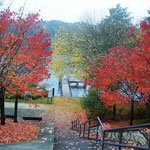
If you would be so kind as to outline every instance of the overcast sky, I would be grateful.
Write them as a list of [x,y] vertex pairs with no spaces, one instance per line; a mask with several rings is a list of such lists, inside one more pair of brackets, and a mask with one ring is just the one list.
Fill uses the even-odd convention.
[[26,3],[25,8],[26,11],[31,12],[38,12],[40,9],[40,16],[41,16],[43,20],[61,20],[67,22],[75,22],[80,21],[80,17],[82,17],[86,12],[95,13],[101,16],[101,17],[108,13],[108,9],[116,6],[116,4],[120,3],[123,8],[128,7],[128,12],[131,12],[131,15],[134,16],[135,20],[139,20],[147,15],[147,10],[150,9],[150,0],[4,0],[4,4],[3,7],[6,7],[6,4],[10,3],[10,1],[14,1],[13,2],[11,6],[11,9],[16,10],[23,6],[24,2]]

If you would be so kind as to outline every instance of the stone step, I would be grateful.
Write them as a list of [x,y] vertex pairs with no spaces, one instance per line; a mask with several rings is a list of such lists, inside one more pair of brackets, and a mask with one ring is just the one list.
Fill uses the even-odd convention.
[[74,132],[76,131],[68,130],[56,130],[55,132],[54,149],[55,150],[89,150],[87,149],[94,150],[101,150],[101,143],[97,143],[95,140],[91,140],[80,138],[79,139],[78,133]]

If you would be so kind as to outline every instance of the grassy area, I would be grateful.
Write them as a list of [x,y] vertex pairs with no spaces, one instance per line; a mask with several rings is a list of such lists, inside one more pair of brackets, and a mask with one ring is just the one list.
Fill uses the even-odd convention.
[[[36,103],[43,104],[52,104],[51,99],[50,97],[49,100],[46,98],[39,98],[41,99],[36,99],[34,100],[38,102]],[[24,99],[19,99],[18,102],[21,103],[28,103],[31,101]],[[15,102],[15,99],[5,99],[5,102]]]

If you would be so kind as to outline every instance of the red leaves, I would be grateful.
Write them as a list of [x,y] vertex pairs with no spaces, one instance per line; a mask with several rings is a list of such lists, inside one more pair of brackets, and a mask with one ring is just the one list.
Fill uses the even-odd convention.
[[24,141],[33,140],[37,139],[39,132],[40,127],[39,123],[32,122],[28,121],[19,120],[18,123],[14,123],[13,120],[8,120],[7,118],[6,122],[6,126],[0,125],[0,144],[16,142]]
[[39,24],[42,20],[39,20],[39,14],[29,14],[25,17],[23,18],[21,14],[22,12],[17,13],[13,12],[11,12],[8,8],[7,10],[1,11],[0,12],[0,20],[1,18],[0,27],[1,37],[2,37],[0,41],[1,43],[0,54],[1,65],[0,63],[1,73],[1,81],[3,81],[0,86],[2,86],[12,93],[15,91],[17,91],[19,95],[21,92],[28,91],[35,93],[39,90],[35,88],[30,89],[29,86],[33,84],[37,84],[39,82],[44,80],[49,74],[49,70],[48,66],[50,65],[52,58],[51,59],[52,52],[53,51],[49,49],[50,43],[51,45],[50,38],[50,34],[44,32],[44,29],[39,29]]
[[103,59],[93,63],[92,66],[89,71],[92,76],[93,77],[88,79],[88,84],[93,85],[97,88],[102,90],[103,92],[98,96],[102,97],[102,101],[107,105],[112,105],[120,103],[128,103],[131,99],[135,100],[137,96],[141,96],[141,102],[142,101],[146,102],[146,96],[142,97],[139,93],[146,94],[150,94],[150,39],[150,24],[149,24],[145,22],[141,22],[141,28],[142,32],[139,35],[135,34],[136,28],[134,27],[130,28],[128,31],[130,35],[128,36],[134,36],[133,41],[138,44],[134,47],[130,49],[125,48],[122,46],[116,48],[116,47],[113,48],[109,50],[109,54],[106,54]]

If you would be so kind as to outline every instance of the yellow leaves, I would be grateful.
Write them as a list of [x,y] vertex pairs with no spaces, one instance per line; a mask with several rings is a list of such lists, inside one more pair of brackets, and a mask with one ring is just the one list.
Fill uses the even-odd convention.
[[59,76],[67,76],[65,77],[72,75],[76,77],[81,77],[82,75],[81,71],[83,68],[84,60],[82,56],[82,52],[75,46],[77,45],[76,42],[77,41],[76,39],[77,37],[68,29],[62,27],[55,36],[55,38],[52,43],[53,51],[54,51],[53,56],[52,66],[51,66],[53,71]]

